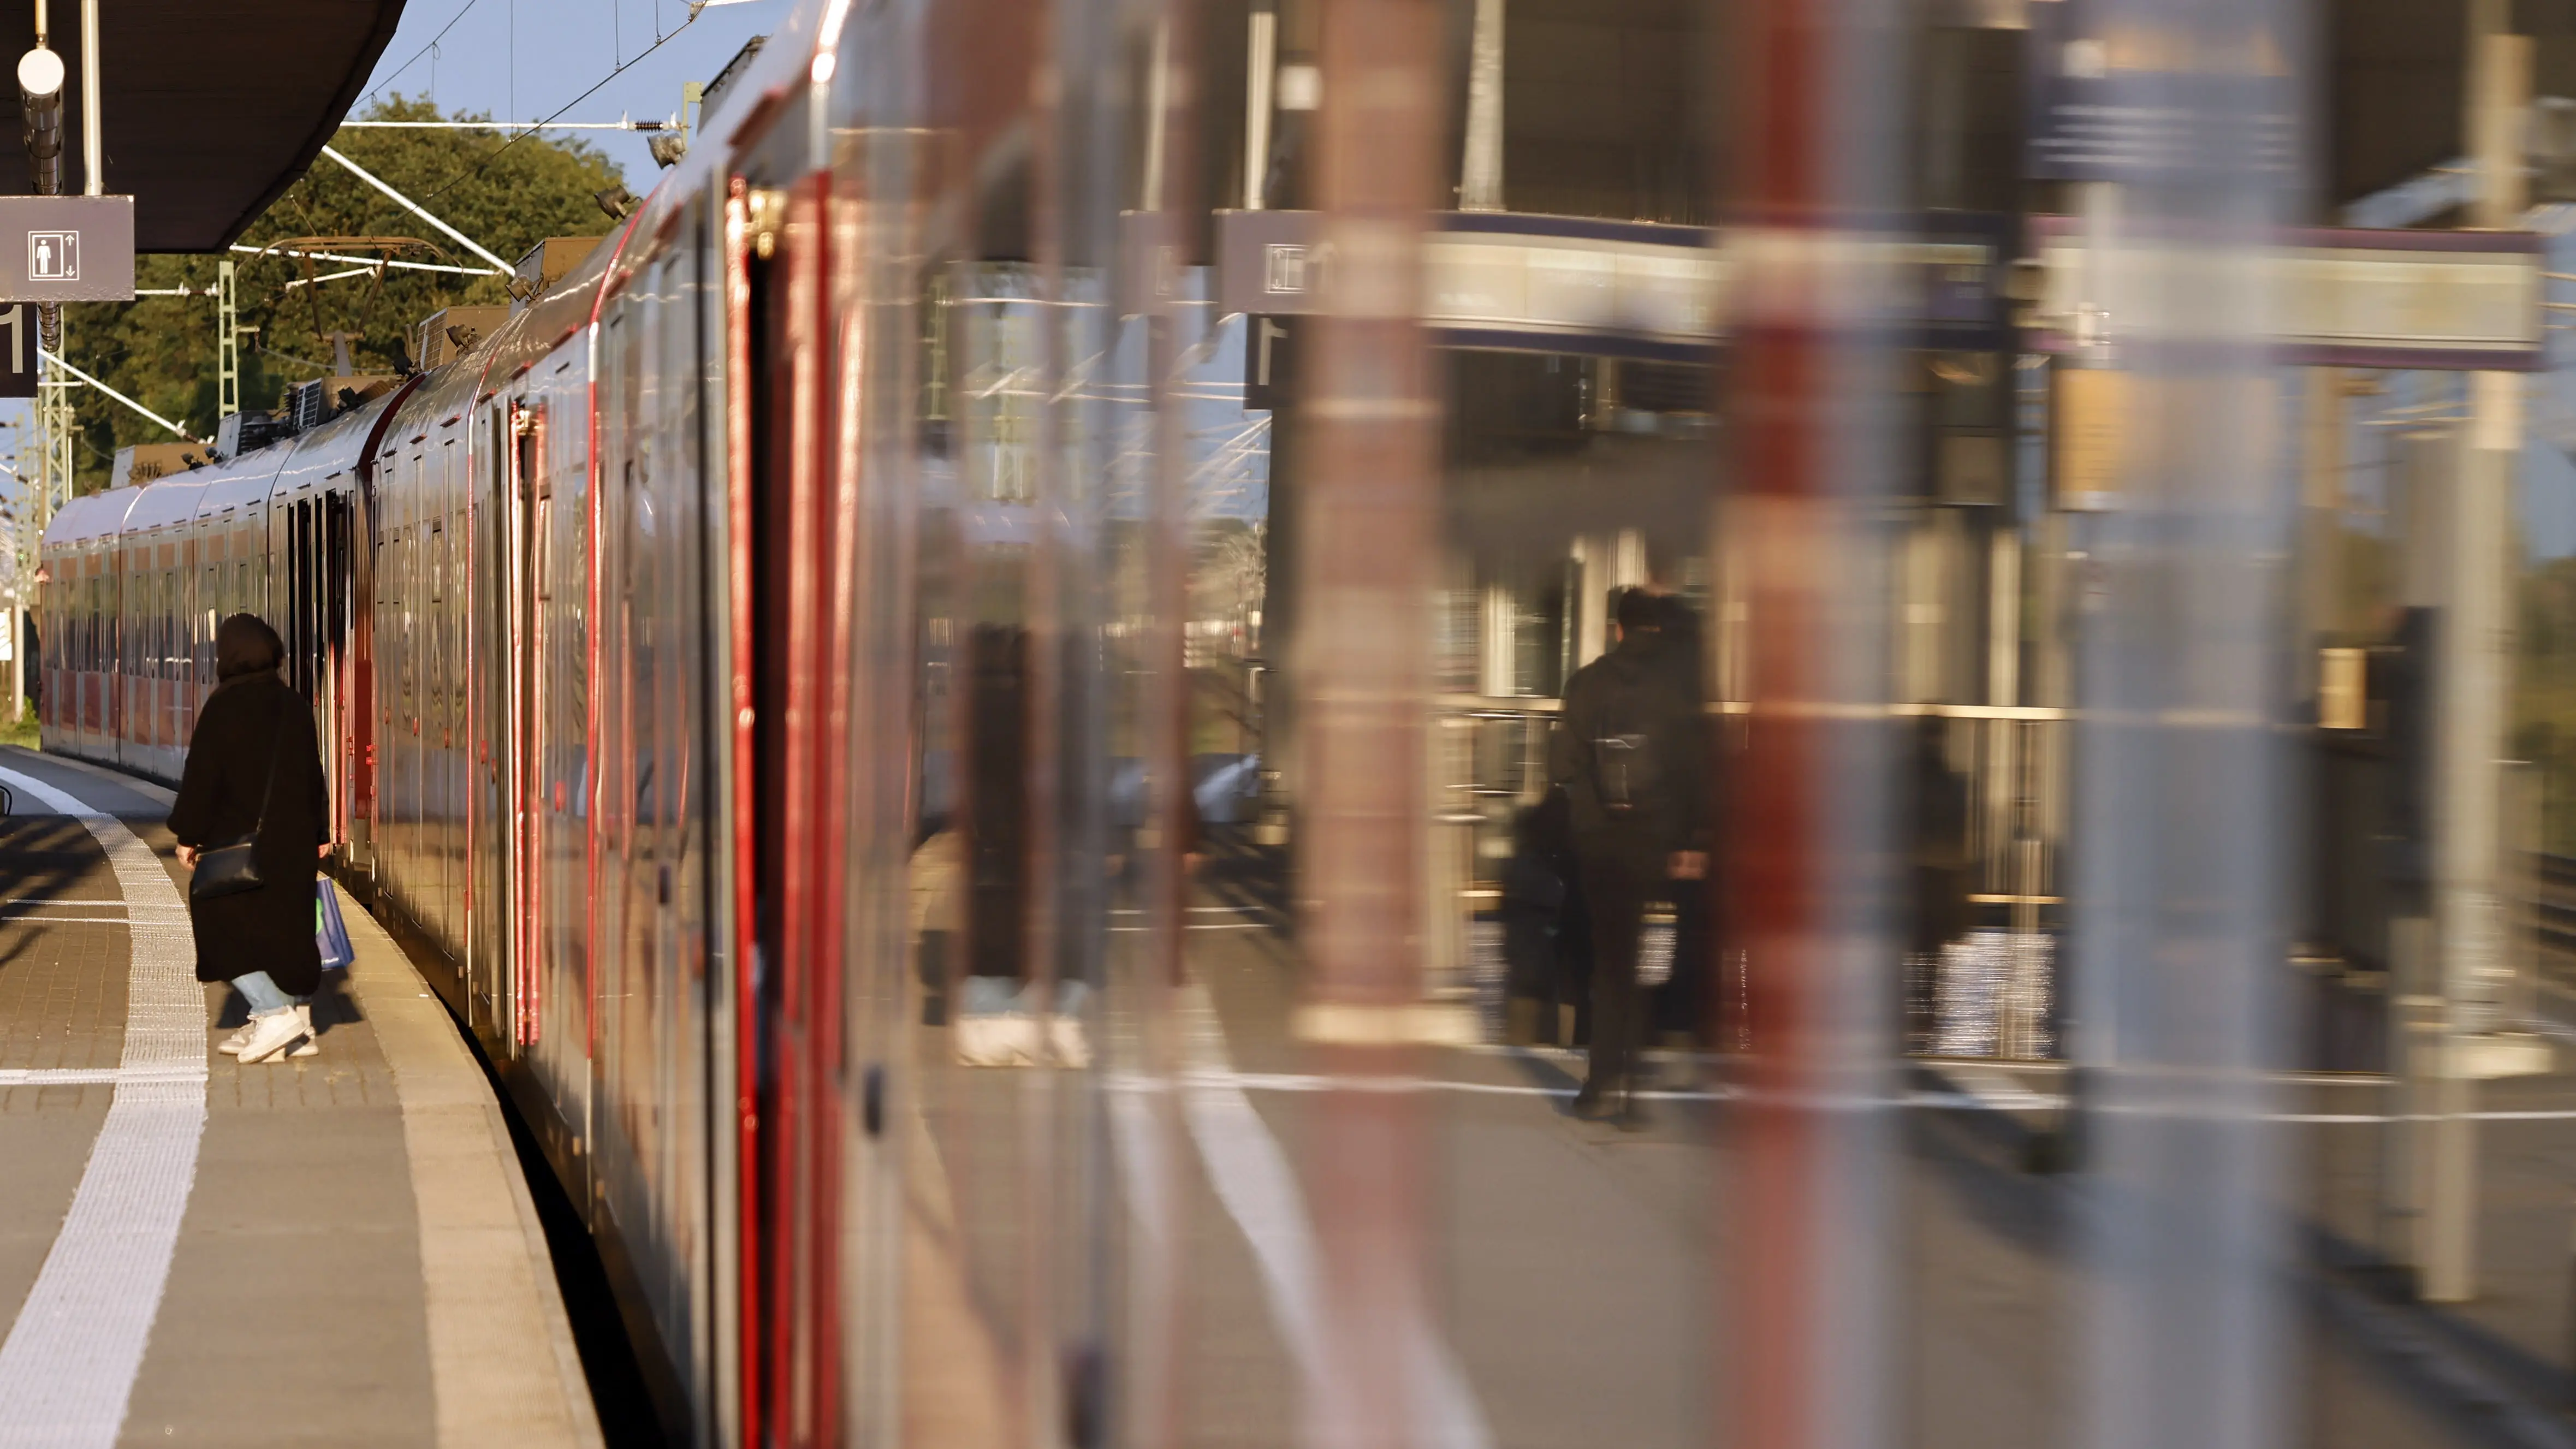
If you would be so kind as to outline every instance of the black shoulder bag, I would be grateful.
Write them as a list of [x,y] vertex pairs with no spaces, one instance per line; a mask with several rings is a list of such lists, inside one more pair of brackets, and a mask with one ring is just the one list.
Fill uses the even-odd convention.
[[259,890],[266,884],[257,860],[256,847],[274,792],[278,758],[283,752],[285,717],[281,711],[258,817],[249,833],[218,846],[208,848],[200,854],[188,889],[191,900],[206,900]]

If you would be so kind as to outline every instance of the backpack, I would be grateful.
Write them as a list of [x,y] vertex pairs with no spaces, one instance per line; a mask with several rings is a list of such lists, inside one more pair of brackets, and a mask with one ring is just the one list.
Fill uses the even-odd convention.
[[1653,801],[1662,780],[1662,766],[1650,726],[1654,682],[1637,671],[1614,677],[1613,687],[1604,691],[1600,723],[1591,744],[1591,763],[1595,796],[1604,812],[1613,820],[1634,819],[1641,807]]

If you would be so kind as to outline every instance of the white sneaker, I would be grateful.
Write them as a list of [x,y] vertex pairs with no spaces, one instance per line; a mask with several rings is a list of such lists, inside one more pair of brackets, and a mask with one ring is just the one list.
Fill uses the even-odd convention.
[[253,1018],[251,1035],[238,1054],[240,1062],[246,1066],[277,1058],[307,1034],[300,1017],[291,1009]]
[[294,1008],[304,1032],[304,1039],[287,1054],[292,1057],[305,1058],[318,1055],[318,1037],[313,1030],[310,1003],[299,1003]]
[[228,1055],[238,1055],[242,1048],[250,1039],[256,1029],[256,1018],[242,1026],[219,1043],[217,1049],[222,1053]]
[[1085,1069],[1091,1065],[1091,1056],[1083,1020],[1077,1016],[1059,1013],[1048,1020],[1048,1040],[1057,1066],[1069,1069]]

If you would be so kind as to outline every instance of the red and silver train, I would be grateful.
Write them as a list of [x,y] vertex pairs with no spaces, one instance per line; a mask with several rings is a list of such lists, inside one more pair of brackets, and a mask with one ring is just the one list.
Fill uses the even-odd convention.
[[247,609],[277,625],[326,741],[341,859],[486,1048],[594,1231],[670,1436],[705,1445],[835,1442],[856,1410],[842,1311],[869,1298],[840,1265],[845,1219],[859,1201],[849,1139],[880,1119],[883,1068],[853,1047],[853,943],[903,941],[902,888],[920,769],[908,440],[918,436],[919,301],[958,248],[926,262],[920,229],[938,163],[904,57],[958,44],[1011,7],[834,2],[803,6],[712,100],[690,152],[578,268],[453,359],[298,436],[185,472],[73,500],[46,533],[40,631],[43,745],[172,781],[213,677],[213,622]]
[[[2051,29],[2007,7],[1375,0],[808,0],[715,85],[690,149],[582,263],[454,358],[287,441],[65,507],[44,539],[40,681],[45,747],[175,778],[228,611],[276,623],[327,743],[341,861],[486,1051],[593,1234],[667,1435],[704,1446],[1492,1443],[1485,1405],[1518,1442],[1697,1443],[1721,1413],[1762,1444],[1870,1441],[1922,1406],[1903,1295],[1950,1240],[1897,1220],[1937,1196],[1877,1101],[1910,1104],[1895,1067],[1896,721],[1929,718],[1927,778],[1976,756],[1951,843],[2024,936],[2051,910],[2117,900],[2104,942],[2188,920],[2205,969],[2091,975],[2144,1022],[2231,1024],[2209,1042],[2118,1033],[2121,1071],[2087,1076],[2086,1160],[2106,1191],[2093,1328],[2124,1414],[2180,1405],[2171,1432],[2121,1425],[2130,1442],[2209,1442],[2199,1405],[2269,1405],[2209,1352],[2277,1321],[2245,1124],[2265,1120],[2273,875],[2272,859],[2272,689],[2242,621],[2153,601],[2272,597],[2278,560],[2235,488],[2123,485],[2121,510],[2070,519],[2035,484],[2045,400],[2012,305],[2013,218],[1951,210],[2029,195],[2012,126],[1959,109]],[[1568,1152],[1540,1087],[1475,1052],[1488,881],[1541,799],[1566,676],[1607,648],[1617,589],[1703,590],[1722,844],[1705,955],[1673,965],[1683,1027],[1713,1025],[1720,962],[1745,1083],[1721,1157]],[[2189,748],[2121,726],[2114,804],[2190,760],[2243,808],[2189,788],[2118,851],[2068,852],[2073,683],[2135,656],[2122,719],[2193,718]],[[1190,785],[1223,698],[1257,701],[1265,850],[1294,830],[1294,950],[1278,942],[1283,860],[1228,837],[1229,883],[1201,875]],[[1283,481],[1235,536],[1233,609],[1265,656],[1220,680],[1216,550],[1192,490],[1259,431]],[[2224,337],[2214,384],[2119,392],[2122,437],[2212,397],[2273,398],[2267,349]],[[2172,235],[2225,237],[2291,192],[2230,152]],[[2184,55],[2272,54],[2246,1],[2169,10]],[[2250,479],[2262,427],[2227,425],[2150,468]],[[2208,1112],[2193,1138],[2135,1131],[2188,1075]],[[1258,332],[1240,391],[1206,387],[1212,359]],[[2138,95],[2207,99],[2194,76],[2140,77]],[[1435,1119],[1425,1063],[1465,1087]],[[2149,209],[2199,188],[2127,187]],[[1943,185],[1896,186],[1913,156]]]
[[[1431,803],[1518,799],[1560,675],[1604,648],[1609,590],[1649,582],[1647,532],[1680,555],[1709,540],[1707,232],[1691,43],[1607,44],[1580,53],[1669,76],[1635,111],[1636,165],[1564,150],[1550,218],[1493,211],[1500,182],[1470,184],[1442,0],[808,0],[711,93],[690,150],[581,264],[454,358],[287,441],[65,507],[47,534],[40,622],[45,746],[173,779],[212,678],[214,621],[250,609],[278,626],[327,743],[341,860],[491,1059],[595,1238],[669,1437],[704,1446],[1284,1442],[1307,1402],[1306,1442],[1396,1442],[1418,1395],[1478,1444],[1474,1402],[1415,1334],[1429,1314],[1435,1142],[1415,1095],[1377,1089],[1459,1030],[1468,888],[1505,823]],[[1260,967],[1264,1043],[1294,1039],[1329,1081],[1295,1136],[1318,1171],[1311,1231],[1195,1185],[1184,1144],[1284,1201],[1297,1192],[1249,1105],[1186,1116],[1167,1086],[1223,1053],[1208,972],[1183,973],[1182,943],[1249,942],[1276,914],[1182,936],[1193,750],[1206,749],[1207,549],[1188,508],[1204,436],[1269,430],[1299,463],[1269,542],[1253,528],[1235,614],[1296,665],[1294,693],[1261,680],[1259,752],[1296,806],[1298,959]],[[1441,468],[1471,432],[1517,450],[1469,459],[1512,514],[1492,548],[1530,576],[1446,583]],[[967,1072],[939,1025],[984,1001],[944,979],[1052,1016],[1029,1072]],[[1278,312],[1240,394],[1203,387],[1230,313]],[[1442,230],[1452,264],[1510,284],[1445,293],[1436,329],[1412,306]],[[1238,1215],[1261,1275],[1186,1219]],[[1435,678],[1470,703],[1426,735]],[[1183,1311],[1204,1290],[1273,1312]],[[1213,1394],[1240,1431],[1190,1433]],[[1294,401],[1249,424],[1252,381]]]

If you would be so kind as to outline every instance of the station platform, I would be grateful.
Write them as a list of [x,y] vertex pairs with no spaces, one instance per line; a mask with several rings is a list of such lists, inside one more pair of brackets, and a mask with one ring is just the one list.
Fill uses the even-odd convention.
[[489,1082],[447,1014],[380,926],[343,900],[357,958],[315,1000],[318,1055],[244,1067],[214,1049],[245,1013],[230,987],[195,982],[181,871],[163,822],[169,791],[58,757],[0,748],[0,1138],[0,1445],[8,1449],[100,1449],[112,1445],[592,1446],[602,1438],[536,1209]]

